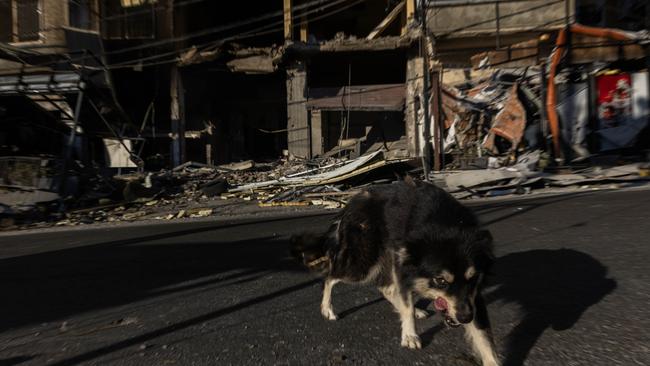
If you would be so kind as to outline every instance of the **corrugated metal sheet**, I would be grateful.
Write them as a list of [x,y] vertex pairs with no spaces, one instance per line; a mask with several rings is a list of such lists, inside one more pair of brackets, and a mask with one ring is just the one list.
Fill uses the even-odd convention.
[[83,88],[84,84],[79,74],[71,72],[63,72],[65,73],[49,74],[21,75],[7,76],[0,76],[0,95],[8,94],[12,95],[24,93],[38,93],[59,92],[63,93],[70,92],[76,92]]
[[381,84],[379,85],[371,85],[329,88],[311,88],[309,91],[309,97],[307,104],[307,109],[330,110],[383,111],[402,111],[405,101],[405,84]]

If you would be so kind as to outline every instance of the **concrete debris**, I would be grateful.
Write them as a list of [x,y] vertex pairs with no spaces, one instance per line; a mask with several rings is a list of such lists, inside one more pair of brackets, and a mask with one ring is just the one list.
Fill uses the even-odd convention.
[[216,167],[218,170],[235,171],[241,171],[248,170],[254,167],[255,165],[254,161],[250,160],[246,160],[248,161],[237,162],[223,165],[220,165]]
[[[248,161],[218,166],[189,162],[171,170],[115,176],[111,183],[116,194],[95,199],[85,207],[73,208],[64,213],[55,212],[37,217],[17,205],[0,205],[0,229],[7,230],[30,227],[69,226],[149,220],[170,220],[200,218],[238,214],[254,214],[262,210],[284,210],[339,209],[345,206],[348,200],[368,185],[391,182],[412,168],[405,159],[387,159],[384,150],[377,150],[355,158],[320,158],[309,160],[295,158],[289,155],[272,162],[256,162]],[[598,167],[554,174],[543,171],[548,155],[538,150],[518,152],[519,156],[494,156],[474,158],[474,164],[483,168],[466,171],[450,170],[432,174],[431,180],[461,199],[526,194],[556,188],[577,187],[601,184],[616,184],[621,187],[650,179],[647,174],[648,166],[639,164]],[[508,90],[512,93],[516,88],[511,85]]]
[[541,95],[540,80],[533,74],[521,73],[514,71],[496,71],[487,79],[470,81],[454,86],[444,85],[442,91],[442,108],[445,132],[443,144],[445,152],[450,154],[455,158],[446,168],[455,169],[482,169],[492,165],[490,158],[498,159],[502,165],[512,165],[516,160],[517,154],[541,148],[538,133],[540,123]]
[[227,192],[229,186],[227,181],[224,177],[220,177],[203,184],[202,184],[200,188],[202,193],[207,196],[210,197],[218,196],[226,192]]
[[[94,223],[145,220],[169,220],[206,217],[253,211],[262,208],[284,208],[311,207],[325,209],[343,208],[349,197],[358,192],[354,187],[368,182],[366,177],[381,175],[395,179],[395,173],[401,169],[413,169],[408,165],[403,163],[407,160],[392,157],[388,162],[381,149],[353,159],[347,158],[325,157],[308,160],[295,158],[289,155],[272,162],[260,162],[246,161],[217,166],[193,162],[187,162],[170,170],[142,173],[133,173],[116,176],[111,180],[115,193],[87,202],[86,207],[71,208],[66,213],[18,222],[14,213],[18,207],[5,205],[0,213],[1,227],[8,230],[17,224],[32,227],[88,225]],[[380,170],[391,165],[391,170]]]
[[521,176],[515,171],[511,171],[500,168],[502,169],[489,170],[469,171],[448,175],[445,179],[446,184],[448,189],[453,192],[461,190],[464,188],[470,188],[485,184],[493,184],[512,179]]
[[509,195],[528,194],[534,192],[545,192],[557,188],[575,187],[580,188],[588,188],[592,185],[606,186],[605,188],[614,189],[607,184],[619,183],[614,188],[619,188],[640,183],[650,182],[650,177],[643,174],[645,165],[640,163],[628,164],[620,166],[607,168],[593,167],[574,173],[553,174],[540,171],[538,166],[540,153],[538,151],[523,156],[512,166],[493,169],[436,173],[431,175],[431,179],[438,185],[443,187],[459,199],[482,197],[493,197]]

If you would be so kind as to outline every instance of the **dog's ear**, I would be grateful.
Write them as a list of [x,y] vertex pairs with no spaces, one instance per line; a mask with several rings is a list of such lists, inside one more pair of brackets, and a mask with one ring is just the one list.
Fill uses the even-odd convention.
[[478,230],[476,233],[475,237],[476,239],[476,243],[482,246],[487,246],[491,248],[493,240],[493,238],[489,230]]
[[407,174],[404,178],[404,182],[408,185],[415,187],[419,186],[419,184],[418,180],[413,177],[412,176]]
[[491,234],[488,230],[480,230],[476,232],[473,244],[474,263],[480,268],[484,271],[488,271],[495,259],[493,252],[493,238]]
[[289,247],[291,256],[300,261],[304,260],[305,253],[311,252],[318,248],[318,238],[315,234],[302,233],[302,234],[291,235],[289,242],[290,246]]

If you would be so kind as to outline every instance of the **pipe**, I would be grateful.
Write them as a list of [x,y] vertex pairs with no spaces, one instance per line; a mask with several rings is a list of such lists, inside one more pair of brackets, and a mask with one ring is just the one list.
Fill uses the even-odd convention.
[[560,157],[561,150],[560,143],[560,126],[556,108],[556,96],[555,77],[567,43],[567,30],[571,33],[575,33],[595,37],[609,38],[613,40],[622,41],[630,40],[632,37],[628,34],[624,32],[612,29],[592,27],[576,24],[572,24],[567,28],[560,31],[556,41],[556,49],[552,52],[548,81],[546,104],[547,114],[550,130],[552,135],[554,152],[556,159]]

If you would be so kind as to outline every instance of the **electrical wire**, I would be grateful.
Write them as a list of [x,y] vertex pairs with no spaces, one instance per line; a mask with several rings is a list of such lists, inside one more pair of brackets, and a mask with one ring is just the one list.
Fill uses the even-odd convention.
[[[179,61],[177,57],[168,60],[149,63],[145,64],[141,64],[142,61],[148,61],[159,58],[178,54],[189,50],[195,48],[216,46],[224,43],[268,34],[272,33],[281,32],[283,28],[273,29],[267,29],[277,26],[282,26],[284,21],[279,21],[274,23],[265,25],[248,32],[238,35],[208,42],[198,46],[191,46],[181,50],[172,51],[165,53],[127,61],[109,66],[106,68],[114,69],[152,66],[176,62]],[[367,0],[357,0],[343,7],[335,9],[331,11],[312,18],[308,21],[314,22],[341,12],[359,4]],[[297,18],[317,12],[322,11],[319,9],[314,9],[293,17]],[[294,27],[298,27],[306,22],[295,23]],[[349,0],[339,0],[337,3],[343,2]]]
[[[154,11],[160,10],[169,8],[167,5],[160,5],[153,8],[154,3],[142,4],[153,6],[146,9],[133,11],[123,14],[119,14],[108,16],[104,16],[98,11],[91,7],[90,10],[93,15],[96,16],[99,21],[107,21],[118,20],[134,16],[150,14]],[[23,35],[32,36],[44,32],[54,31],[63,29],[66,27],[60,25],[51,27],[41,28],[35,32],[26,33]],[[186,0],[184,1],[175,1],[172,6],[175,8],[203,2],[210,0]],[[80,5],[85,5],[78,0],[67,0],[70,2]],[[5,2],[9,3],[13,0],[0,0],[0,3]],[[13,36],[18,36],[18,34],[12,33]]]
[[[89,58],[120,54],[168,44],[187,40],[233,29],[246,25],[252,24],[264,20],[283,15],[284,11],[277,11],[275,12],[267,13],[257,17],[251,18],[241,21],[186,34],[182,36],[171,38],[136,46],[105,52],[100,55],[90,55],[73,58],[63,61],[66,63],[73,63],[83,61]],[[311,13],[319,12],[336,5],[349,1],[349,0],[314,0],[307,3],[296,6],[294,10],[301,10],[326,3],[318,8],[307,11],[303,13],[292,16],[292,18],[299,18]],[[51,66],[61,61],[50,61],[45,63],[29,65],[34,67],[41,66]],[[353,3],[355,5],[366,0],[359,0]],[[206,0],[188,0],[193,2],[204,1]],[[74,53],[82,50],[73,50],[69,53]],[[6,69],[0,69],[0,71],[9,71]]]

